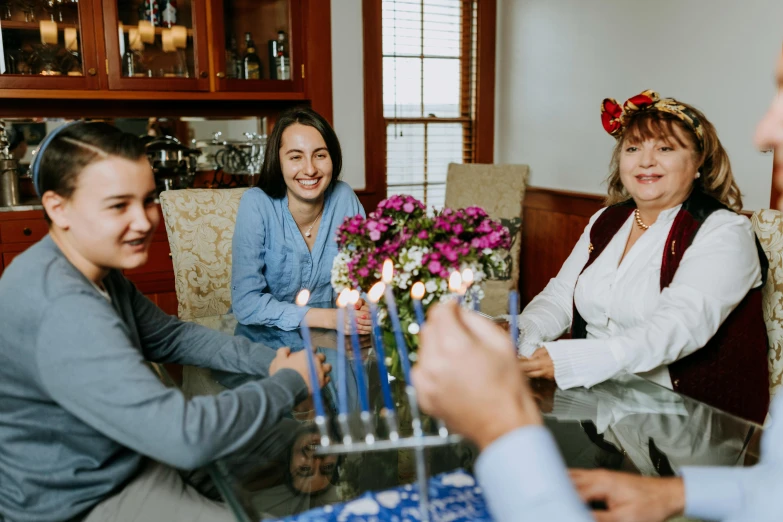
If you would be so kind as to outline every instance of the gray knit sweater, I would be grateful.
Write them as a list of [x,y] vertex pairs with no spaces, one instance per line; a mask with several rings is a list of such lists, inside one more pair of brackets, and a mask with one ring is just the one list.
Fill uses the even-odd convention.
[[[112,271],[104,281],[111,303],[64,257],[49,235],[14,260],[0,279],[0,519],[19,521],[62,521],[77,516],[118,490],[138,472],[146,456],[177,468],[195,468],[240,448],[274,424],[299,401],[307,396],[305,381],[293,370],[282,370],[268,378],[268,367],[276,351],[239,337],[231,337],[166,315],[144,296],[118,271]],[[145,361],[187,364],[266,377],[215,396],[200,396],[187,401],[179,390],[164,387]]]

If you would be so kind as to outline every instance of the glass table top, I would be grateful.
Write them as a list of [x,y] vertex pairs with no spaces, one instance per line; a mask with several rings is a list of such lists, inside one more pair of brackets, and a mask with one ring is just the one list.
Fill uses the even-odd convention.
[[[649,476],[671,476],[687,465],[745,466],[757,463],[761,426],[728,414],[636,376],[629,375],[586,389],[560,390],[550,381],[533,381],[532,386],[547,427],[552,432],[568,468],[600,468],[634,472]],[[391,488],[416,481],[414,450],[401,449],[323,456],[316,455],[320,439],[309,405],[299,406],[249,447],[211,465],[209,471],[215,486],[240,521],[268,520],[294,515],[314,508],[351,500],[367,492]],[[425,456],[430,476],[461,468],[471,472],[479,452],[470,442],[462,441],[427,449]],[[380,438],[386,437],[382,413],[382,399],[377,361],[369,338],[363,338],[362,357],[376,429]],[[332,365],[332,382],[321,391],[328,410],[335,410],[336,382],[342,377],[336,374],[336,335],[334,331],[312,330],[313,343]],[[295,350],[304,348],[299,331],[283,331],[273,328],[240,326],[236,332],[274,348],[288,346]],[[410,408],[401,381],[393,380],[391,386],[402,436],[412,435]],[[238,325],[232,315],[202,318],[195,321],[211,328],[233,334]],[[346,370],[351,408],[358,411],[356,376],[349,364]],[[249,377],[217,375],[216,379],[232,388]],[[422,419],[425,434],[438,434],[437,421],[424,415]],[[362,427],[357,417],[351,423],[354,434]]]

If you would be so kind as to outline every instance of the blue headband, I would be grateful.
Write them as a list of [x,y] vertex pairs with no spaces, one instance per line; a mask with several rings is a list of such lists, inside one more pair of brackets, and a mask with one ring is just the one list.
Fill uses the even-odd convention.
[[80,123],[85,123],[81,120],[77,120],[65,124],[57,128],[47,135],[42,142],[37,151],[31,167],[34,187],[39,197],[42,196],[39,184],[40,179],[40,170],[43,154],[46,148],[61,131],[74,125]]

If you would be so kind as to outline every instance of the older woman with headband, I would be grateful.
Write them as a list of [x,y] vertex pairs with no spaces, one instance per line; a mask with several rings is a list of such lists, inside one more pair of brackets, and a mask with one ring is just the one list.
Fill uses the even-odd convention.
[[[742,209],[741,195],[733,177],[729,160],[712,124],[696,108],[673,99],[661,99],[656,92],[646,91],[621,104],[607,98],[602,105],[603,126],[617,141],[612,158],[607,207],[595,214],[557,276],[534,298],[519,317],[521,366],[528,376],[554,379],[561,388],[593,385],[625,372],[634,373],[735,414],[762,422],[769,404],[766,330],[761,309],[761,290],[768,266],[747,218],[737,213]],[[557,340],[570,329],[571,339]]]

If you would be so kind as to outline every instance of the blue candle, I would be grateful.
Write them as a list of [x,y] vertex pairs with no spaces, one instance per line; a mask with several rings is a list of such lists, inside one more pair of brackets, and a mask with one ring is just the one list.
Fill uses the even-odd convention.
[[[317,372],[314,354],[309,328],[306,320],[302,320],[301,332],[304,342],[304,348],[307,353],[308,366],[316,415],[318,417],[325,417],[325,411],[320,391],[320,384]],[[298,295],[296,299],[297,305],[304,307],[309,300],[310,294],[307,289],[303,289]]]
[[370,411],[368,392],[365,379],[361,357],[361,350],[356,320],[355,305],[358,301],[358,292],[354,290],[348,305],[349,319],[351,330],[351,341],[354,358],[354,365],[357,381],[361,409],[364,413]]
[[408,385],[412,385],[410,362],[408,352],[399,318],[395,300],[392,291],[391,284],[393,277],[393,265],[391,260],[387,259],[384,263],[382,272],[385,285],[385,290],[384,295],[388,313],[392,326],[405,380]]
[[347,290],[343,290],[338,298],[337,303],[338,307],[337,314],[337,361],[338,397],[338,409],[340,414],[348,414],[347,372],[345,346],[345,334],[344,330],[345,320],[345,308],[347,296]]
[[385,361],[385,354],[381,330],[378,319],[377,308],[377,303],[384,291],[385,284],[381,283],[376,283],[369,292],[368,296],[372,325],[375,341],[375,347],[377,354],[378,369],[385,408],[390,412],[394,412],[394,402],[392,398]]
[[425,317],[421,300],[425,293],[425,287],[423,283],[417,282],[411,287],[411,295],[416,318],[417,323],[420,328],[422,327],[425,321]]
[[518,330],[518,301],[519,297],[516,289],[509,292],[509,305],[510,327],[511,340],[515,351],[517,351],[519,331]]

